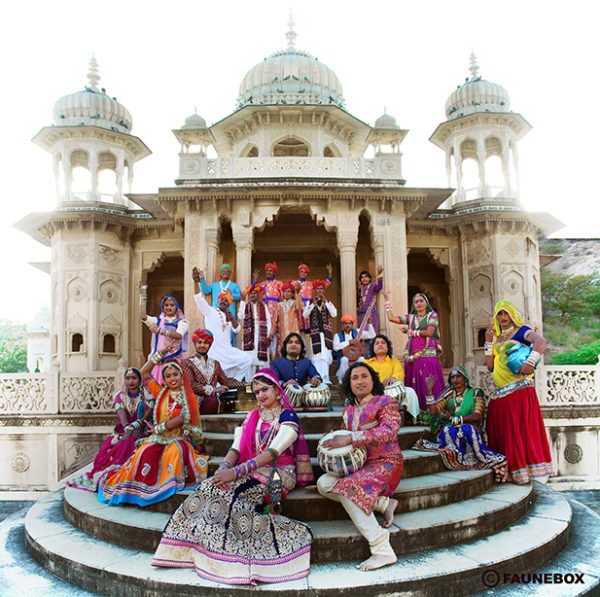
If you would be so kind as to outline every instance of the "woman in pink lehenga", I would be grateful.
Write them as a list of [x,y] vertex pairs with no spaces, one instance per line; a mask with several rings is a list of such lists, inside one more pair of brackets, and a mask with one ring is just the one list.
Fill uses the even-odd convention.
[[443,390],[445,386],[443,371],[439,359],[441,348],[439,336],[439,320],[438,315],[431,306],[428,297],[423,293],[416,293],[412,300],[412,308],[409,314],[400,316],[394,315],[392,309],[389,292],[384,290],[385,301],[385,308],[388,320],[393,323],[408,326],[408,338],[403,357],[405,373],[405,385],[414,389],[418,397],[421,411],[426,411],[427,381],[427,377],[433,376],[435,380],[433,390],[434,395],[438,396]]
[[97,492],[99,480],[104,476],[120,468],[134,452],[136,440],[147,434],[147,428],[143,421],[151,415],[154,404],[154,399],[152,395],[142,384],[142,377],[140,371],[135,368],[130,368],[125,371],[122,387],[115,396],[114,401],[117,417],[117,422],[113,434],[106,438],[94,459],[93,468],[88,472],[68,482],[67,485],[92,492]]

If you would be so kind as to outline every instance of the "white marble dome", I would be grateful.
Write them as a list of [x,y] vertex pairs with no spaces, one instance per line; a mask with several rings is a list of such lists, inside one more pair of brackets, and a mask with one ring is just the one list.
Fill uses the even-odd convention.
[[186,118],[184,123],[181,128],[185,130],[194,130],[205,129],[207,128],[207,124],[205,119],[196,113],[194,113]]
[[63,96],[55,103],[53,112],[54,124],[62,126],[95,126],[124,133],[130,133],[132,126],[132,117],[128,110],[114,98],[107,95],[105,91],[97,86],[100,79],[97,62],[93,56],[90,62],[90,69],[87,75],[88,83],[83,90]]
[[378,117],[375,122],[374,128],[381,129],[398,129],[400,128],[397,123],[396,119],[392,116],[386,113]]
[[447,119],[451,120],[475,113],[488,112],[510,112],[510,98],[508,93],[501,85],[484,80],[479,74],[479,68],[475,55],[471,54],[471,64],[470,68],[471,76],[451,94],[446,102],[445,110]]
[[290,22],[291,27],[287,34],[288,46],[285,50],[277,51],[247,72],[241,83],[237,103],[238,109],[248,105],[274,105],[279,104],[300,105],[335,105],[344,109],[344,101],[342,87],[336,74],[327,66],[307,52],[296,49],[294,45],[296,35]]

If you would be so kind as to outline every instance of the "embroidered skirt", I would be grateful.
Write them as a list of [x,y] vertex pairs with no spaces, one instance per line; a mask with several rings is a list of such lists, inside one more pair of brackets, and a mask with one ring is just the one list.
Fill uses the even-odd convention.
[[166,527],[152,563],[155,567],[194,568],[200,576],[209,580],[230,584],[247,584],[254,585],[258,582],[282,582],[307,576],[310,565],[311,532],[306,525],[279,515],[261,513],[265,486],[251,477],[232,482],[229,489],[217,489],[210,478],[203,482],[195,493],[187,498],[173,515]]

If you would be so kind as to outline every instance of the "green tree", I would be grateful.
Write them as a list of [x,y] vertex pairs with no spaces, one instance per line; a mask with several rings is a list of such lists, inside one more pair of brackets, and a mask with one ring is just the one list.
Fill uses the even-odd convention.
[[4,373],[27,372],[27,343],[25,335],[25,326],[9,321],[0,321],[0,372]]
[[542,270],[541,283],[543,313],[545,317],[551,317],[572,318],[592,315],[590,308],[591,304],[598,304],[600,300],[600,288],[594,276],[586,275],[571,276]]

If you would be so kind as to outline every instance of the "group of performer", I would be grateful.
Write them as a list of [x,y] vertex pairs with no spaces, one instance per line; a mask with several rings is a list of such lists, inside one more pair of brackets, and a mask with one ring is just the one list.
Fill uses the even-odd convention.
[[[333,336],[332,323],[338,312],[323,294],[331,281],[331,267],[327,280],[308,280],[309,268],[301,263],[298,280],[285,284],[277,279],[277,265],[269,262],[263,283],[255,271],[253,282],[243,291],[231,280],[231,266],[221,266],[221,281],[208,286],[202,273],[194,267],[195,299],[207,326],[192,333],[195,354],[184,359],[189,326],[174,296],[163,297],[159,317],[146,315],[146,287],[140,289],[140,316],[152,333],[152,352],[141,369],[128,368],[115,401],[118,421],[113,434],[102,445],[89,472],[70,482],[71,486],[98,492],[98,500],[109,505],[132,504],[146,507],[185,489],[194,490],[171,517],[152,562],[154,566],[192,568],[205,579],[232,584],[285,581],[305,577],[310,569],[311,528],[280,514],[280,503],[295,486],[312,486],[325,497],[340,503],[369,545],[371,556],[357,567],[365,572],[395,563],[396,557],[389,535],[398,503],[394,496],[402,475],[403,459],[397,437],[404,418],[398,399],[391,394],[396,383],[405,382],[404,401],[409,414],[415,418],[426,416],[431,428],[431,438],[418,440],[415,449],[438,451],[448,469],[491,469],[497,482],[525,483],[552,474],[550,450],[532,376],[546,346],[544,338],[525,325],[514,304],[502,300],[495,305],[492,323],[486,333],[485,362],[498,389],[490,396],[472,385],[465,367],[453,366],[445,384],[440,359],[439,318],[424,293],[415,294],[409,314],[394,315],[390,294],[383,288],[383,269],[378,267],[376,284],[368,272],[360,273],[358,327],[352,314],[342,316],[342,329]],[[347,398],[342,417],[343,434],[334,434],[323,441],[323,449],[366,450],[364,466],[340,478],[328,472],[318,478],[315,488],[311,462],[300,420],[287,395],[292,386],[327,384],[333,349],[339,353],[340,380]],[[201,414],[218,413],[219,394],[250,383],[258,407],[247,414],[241,427],[235,430],[233,443],[212,478],[207,478],[209,456],[202,451]],[[390,340],[378,331],[374,295],[383,291],[387,320],[404,327],[409,339],[401,360],[394,358]],[[372,357],[364,359],[356,340],[359,333],[370,341]],[[242,350],[235,347],[231,340],[243,330]],[[305,335],[310,338],[311,358],[306,357]],[[212,294],[212,306],[203,295]],[[341,353],[348,346],[358,351]]]

